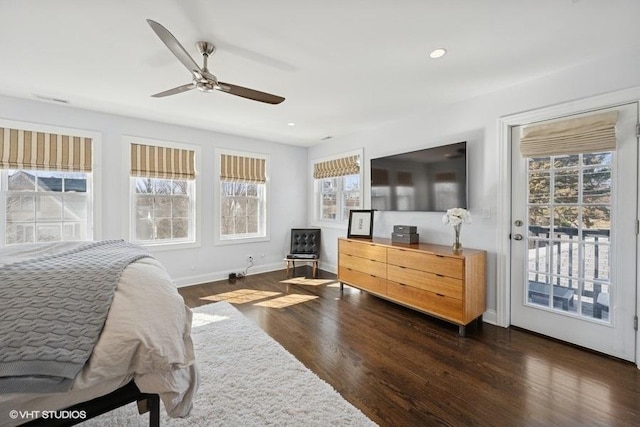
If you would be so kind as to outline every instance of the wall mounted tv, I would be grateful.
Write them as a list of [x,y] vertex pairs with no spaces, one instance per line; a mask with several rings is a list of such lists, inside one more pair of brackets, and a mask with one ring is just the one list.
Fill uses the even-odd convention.
[[466,142],[452,144],[378,158],[371,159],[371,208],[383,211],[445,211],[451,208],[458,207],[467,208],[467,167]]

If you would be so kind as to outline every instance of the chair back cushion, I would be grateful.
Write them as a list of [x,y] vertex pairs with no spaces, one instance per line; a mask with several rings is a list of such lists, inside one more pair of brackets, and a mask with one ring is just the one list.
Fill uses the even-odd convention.
[[320,251],[321,233],[321,229],[314,229],[307,228],[303,229],[292,229],[291,234],[291,244],[290,255],[315,255],[315,257],[319,257]]

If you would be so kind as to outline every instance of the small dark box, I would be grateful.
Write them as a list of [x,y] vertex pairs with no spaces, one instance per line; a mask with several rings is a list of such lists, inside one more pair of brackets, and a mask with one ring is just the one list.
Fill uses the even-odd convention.
[[394,232],[393,234],[392,232],[392,242],[397,243],[408,243],[406,244],[418,243],[419,239],[419,234],[415,233],[398,233]]
[[405,234],[412,233],[414,234],[417,233],[417,226],[401,225],[394,225],[393,233]]

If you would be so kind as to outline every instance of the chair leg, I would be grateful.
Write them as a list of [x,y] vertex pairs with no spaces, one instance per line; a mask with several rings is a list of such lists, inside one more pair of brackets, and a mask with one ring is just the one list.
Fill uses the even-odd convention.
[[313,263],[313,278],[317,278],[317,269],[318,263],[319,262],[315,261]]

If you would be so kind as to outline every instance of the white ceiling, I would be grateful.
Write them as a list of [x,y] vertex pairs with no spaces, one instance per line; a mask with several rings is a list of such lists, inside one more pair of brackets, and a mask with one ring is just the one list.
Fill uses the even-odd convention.
[[[38,97],[66,99],[70,106],[155,120],[302,146],[318,145],[324,137],[347,135],[380,123],[488,93],[582,63],[635,48],[640,44],[640,0],[269,0],[128,0],[0,0],[0,94],[31,99]],[[220,92],[202,93],[195,90],[165,98],[153,98],[149,95],[191,82],[191,75],[158,38],[145,21],[148,17],[164,25],[197,61],[202,63],[194,43],[200,39],[215,43],[218,49],[208,66],[220,80],[286,97],[281,105],[262,104]],[[429,59],[430,50],[444,46],[449,54],[438,60]]]

